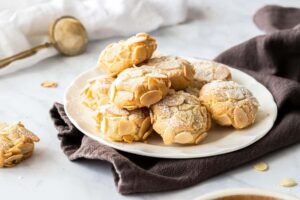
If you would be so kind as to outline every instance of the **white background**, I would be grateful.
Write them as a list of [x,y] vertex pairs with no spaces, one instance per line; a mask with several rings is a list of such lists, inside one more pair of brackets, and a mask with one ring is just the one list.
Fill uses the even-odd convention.
[[[64,90],[75,76],[95,65],[99,53],[105,45],[118,39],[113,39],[90,43],[86,53],[80,56],[68,58],[58,56],[44,61],[26,70],[0,77],[0,121],[23,121],[27,127],[37,134],[41,139],[37,146],[34,156],[16,167],[8,169],[0,169],[0,199],[54,199],[58,200],[107,199],[191,199],[206,193],[226,188],[238,188],[251,187],[267,189],[300,196],[299,186],[290,189],[279,187],[279,183],[282,178],[289,177],[293,178],[300,183],[300,145],[291,147],[262,158],[257,161],[266,161],[270,166],[269,171],[260,173],[252,170],[253,162],[213,178],[189,188],[175,191],[161,193],[141,194],[123,196],[117,193],[115,187],[109,164],[99,161],[89,161],[69,162],[60,149],[55,129],[49,117],[48,111],[55,101],[62,102]],[[193,57],[212,59],[221,52],[230,47],[262,33],[255,26],[252,21],[252,17],[256,10],[265,4],[275,4],[300,7],[300,0],[274,0],[270,1],[262,0],[243,1],[239,0],[199,0],[201,1],[190,1],[189,18],[186,22],[174,27],[166,27],[152,33],[158,41],[159,51],[172,54]],[[0,10],[7,9],[17,10],[43,0],[0,0]],[[45,89],[40,87],[40,83],[45,80],[51,80],[59,82],[59,87],[55,89]]]

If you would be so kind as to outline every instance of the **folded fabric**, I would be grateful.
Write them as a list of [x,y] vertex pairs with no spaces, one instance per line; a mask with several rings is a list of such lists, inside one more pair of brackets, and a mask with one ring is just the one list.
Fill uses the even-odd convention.
[[[274,151],[293,144],[300,142],[300,120],[300,82],[300,29],[289,29],[253,38],[226,51],[216,58],[216,61],[224,63],[249,73],[268,88],[274,96],[278,109],[278,117],[271,131],[262,139],[246,148],[233,152],[222,155],[195,159],[164,159],[145,157],[122,152],[101,144],[85,136],[75,128],[66,115],[62,104],[55,103],[50,113],[56,127],[59,133],[58,135],[61,142],[61,147],[70,160],[75,160],[80,158],[105,160],[112,164],[115,181],[118,191],[123,194],[146,192],[164,191],[182,188],[196,184],[218,174],[227,171]],[[260,11],[255,17],[256,20],[267,20]],[[283,13],[277,12],[272,14],[282,15],[286,14],[284,9]]]
[[[40,4],[14,12],[6,10],[0,12],[0,59],[10,56],[48,41],[48,30],[51,23],[56,19],[62,16],[67,15],[73,16],[81,21],[87,30],[89,40],[95,40],[119,36],[126,36],[141,32],[150,32],[162,26],[166,26],[180,23],[186,19],[187,9],[187,2],[183,0],[145,0],[141,1],[137,0],[117,0],[113,1],[109,0],[53,0],[46,3]],[[44,59],[52,56],[58,53],[53,47],[40,51],[31,57],[14,62],[4,68],[0,69],[0,75],[15,71],[32,65]]]

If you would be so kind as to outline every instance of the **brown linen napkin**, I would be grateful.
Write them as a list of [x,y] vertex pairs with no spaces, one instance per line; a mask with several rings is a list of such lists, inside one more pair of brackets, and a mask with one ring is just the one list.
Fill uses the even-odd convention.
[[[61,142],[61,147],[70,160],[76,160],[81,158],[90,159],[97,159],[107,161],[112,164],[115,181],[118,191],[123,194],[172,190],[187,187],[198,183],[216,175],[234,168],[274,151],[293,144],[300,142],[300,56],[300,29],[289,29],[253,38],[226,51],[216,58],[217,61],[227,64],[245,71],[253,76],[270,90],[274,97],[277,104],[279,113],[273,128],[266,136],[254,144],[246,148],[230,153],[222,155],[204,158],[179,160],[169,159],[162,159],[139,156],[119,151],[101,144],[85,136],[75,128],[69,120],[64,111],[63,105],[56,102],[50,112],[50,114],[59,133],[58,135]],[[285,9],[278,11],[275,9],[275,13],[270,12],[267,16],[260,10],[255,18],[257,23],[264,20],[267,21],[269,15],[275,16],[282,15],[286,16]],[[293,16],[287,15],[292,18]]]

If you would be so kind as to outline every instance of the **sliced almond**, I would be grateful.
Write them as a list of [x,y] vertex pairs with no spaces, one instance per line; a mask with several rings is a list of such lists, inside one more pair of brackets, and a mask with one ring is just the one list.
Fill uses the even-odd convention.
[[192,80],[194,76],[194,72],[193,68],[189,65],[184,65],[183,70],[183,72],[186,78],[190,80]]
[[39,137],[38,137],[32,132],[25,128],[24,125],[19,122],[18,126],[19,124],[18,130],[17,130],[19,134],[24,135],[26,137],[30,138],[32,141],[37,142],[40,140]]
[[294,179],[288,178],[284,178],[280,183],[281,186],[286,187],[293,187],[297,185],[297,183]]
[[151,128],[146,132],[145,132],[142,139],[145,140],[147,139],[149,135],[153,132],[153,129]]
[[183,144],[187,144],[192,142],[193,141],[193,137],[191,133],[186,131],[180,133],[176,135],[175,134],[174,141],[176,143]]
[[32,152],[34,148],[34,144],[32,143],[23,143],[25,144],[18,145],[18,149],[20,150],[22,154],[25,154],[29,152]]
[[113,115],[118,116],[128,116],[130,114],[127,110],[119,108],[113,105],[111,105],[107,107],[106,110],[107,112]]
[[58,83],[53,81],[45,81],[41,83],[41,86],[45,88],[54,88],[58,87]]
[[137,106],[122,106],[126,109],[129,110],[133,110],[137,109]]
[[118,91],[114,99],[114,103],[118,105],[119,104],[123,104],[125,102],[132,101],[134,97],[134,94],[130,92],[124,91],[120,91],[119,93]]
[[235,108],[234,111],[234,122],[233,126],[236,128],[243,128],[249,125],[248,118],[247,112],[246,114],[243,109],[239,108]]
[[130,121],[126,120],[121,120],[119,123],[119,135],[135,134],[136,130],[136,127],[134,123]]
[[199,138],[196,138],[195,143],[196,144],[198,144],[206,138],[208,134],[206,133],[208,132],[205,132],[201,134],[197,137]]
[[142,123],[138,134],[141,139],[142,137],[147,130],[148,130],[151,125],[151,121],[150,117],[147,117]]
[[125,135],[122,137],[124,141],[128,143],[132,143],[134,141],[134,137],[130,135]]
[[162,92],[158,90],[152,90],[154,91],[149,91],[144,94],[140,97],[140,103],[144,106],[148,107],[155,103],[156,103],[162,99]]
[[151,90],[156,90],[157,88],[157,84],[158,86],[157,81],[157,79],[155,78],[149,77],[147,83],[148,89]]
[[268,164],[264,162],[258,162],[260,163],[256,163],[253,167],[256,171],[267,171],[268,169]]
[[8,158],[4,161],[5,165],[8,164],[6,165],[16,164],[20,162],[22,160],[23,156],[22,154],[17,154],[19,155],[14,155]]
[[110,89],[110,93],[109,98],[110,96],[110,101],[113,102],[116,94],[116,88],[113,84]]
[[106,133],[108,129],[108,123],[107,118],[103,118],[101,122],[100,129],[101,127],[101,132],[104,133]]

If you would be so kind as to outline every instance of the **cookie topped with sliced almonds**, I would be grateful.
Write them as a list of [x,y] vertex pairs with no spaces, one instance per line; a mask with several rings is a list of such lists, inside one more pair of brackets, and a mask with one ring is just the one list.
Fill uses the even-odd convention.
[[34,148],[34,142],[38,142],[39,138],[33,133],[24,127],[24,125],[20,122],[12,124],[3,123],[0,123],[0,167],[12,167],[31,156],[33,152]]
[[114,104],[120,108],[125,108],[129,110],[133,110],[137,108],[148,107],[157,102],[161,100],[167,93],[171,84],[168,76],[162,73],[159,73],[157,69],[144,65],[144,66],[132,68],[129,68],[120,73],[111,86],[110,93],[110,102]]
[[186,88],[189,86],[193,79],[195,72],[192,65],[186,60],[182,58],[174,56],[162,56],[158,57],[152,58],[145,63],[146,65],[155,67],[155,68],[159,69],[159,72],[162,73],[166,74],[169,78],[171,82],[171,88],[175,89],[176,90],[181,90]]
[[99,107],[96,117],[96,121],[100,129],[101,134],[106,138],[113,141],[131,143],[135,141],[142,141],[146,139],[150,135],[152,131],[151,122],[148,109],[144,108],[129,111],[125,109],[121,109],[116,106],[112,104],[107,104]]
[[107,104],[109,101],[109,90],[111,85],[114,80],[115,79],[111,77],[106,75],[102,75],[91,79],[89,79],[84,89],[82,90],[80,96],[81,94],[83,104],[90,108],[90,109],[95,110],[101,105]]
[[196,87],[200,89],[204,84],[217,80],[226,81],[231,80],[232,78],[230,70],[226,65],[212,61],[208,60],[200,60],[192,62],[195,71],[194,80],[192,84],[193,87]]
[[244,128],[254,123],[256,116],[258,110],[259,104],[257,100],[248,89],[241,85],[233,81],[214,81],[204,85],[200,91],[200,100],[202,104],[206,106],[209,111],[212,115],[212,117],[218,124],[226,126],[231,126],[231,125],[235,128],[240,129]]
[[145,33],[139,33],[134,36],[130,38],[125,41],[120,41],[116,43],[109,44],[101,53],[99,59],[98,64],[99,68],[111,76],[115,76],[121,72],[125,69],[141,63],[150,58],[157,47],[156,40],[149,35]]
[[177,91],[171,90],[165,98],[159,102],[151,106],[151,110],[150,114],[153,128],[158,134],[160,134],[165,144],[169,145],[174,143],[183,144],[197,144],[203,140],[207,136],[207,132],[211,126],[211,121],[210,116],[205,107],[201,105],[199,99],[195,96],[190,94],[183,91]]

